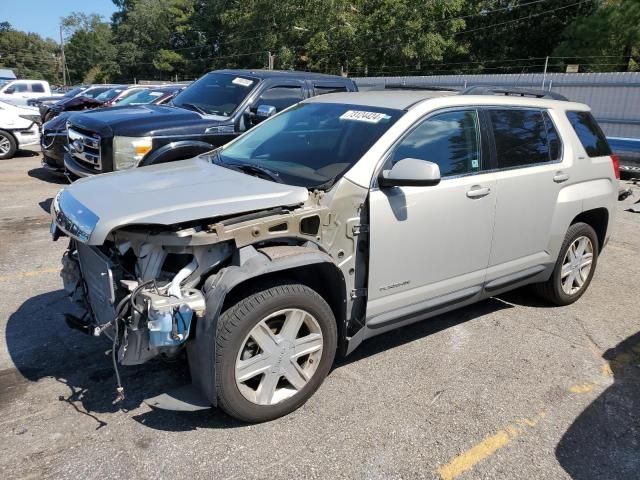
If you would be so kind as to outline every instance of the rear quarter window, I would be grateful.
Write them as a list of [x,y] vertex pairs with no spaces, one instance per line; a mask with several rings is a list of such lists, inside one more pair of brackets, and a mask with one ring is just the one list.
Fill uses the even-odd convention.
[[590,112],[582,111],[568,111],[567,116],[584,148],[589,157],[609,156],[612,152],[604,134]]

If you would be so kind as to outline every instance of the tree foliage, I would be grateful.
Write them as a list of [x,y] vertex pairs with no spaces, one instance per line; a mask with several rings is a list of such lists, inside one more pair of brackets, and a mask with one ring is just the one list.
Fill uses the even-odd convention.
[[63,30],[68,37],[65,47],[65,55],[71,83],[97,83],[109,81],[113,76],[119,74],[119,68],[117,62],[117,51],[113,41],[113,37],[110,24],[103,21],[99,15],[87,15],[79,13],[74,13],[62,19]]
[[53,83],[61,83],[62,78],[59,46],[51,40],[45,40],[36,34],[17,31],[7,22],[1,22],[0,27],[0,68],[12,69],[19,78],[43,79]]
[[[602,3],[592,14],[579,19],[570,25],[564,33],[563,40],[556,49],[554,55],[558,56],[567,57],[566,63],[586,64],[595,71],[619,71],[640,70],[640,0],[609,0]],[[598,58],[598,62],[592,62],[592,58]]]

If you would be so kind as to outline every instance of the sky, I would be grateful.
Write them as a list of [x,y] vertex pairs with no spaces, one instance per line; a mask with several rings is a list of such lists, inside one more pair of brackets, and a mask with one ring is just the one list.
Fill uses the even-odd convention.
[[0,0],[0,21],[7,21],[17,30],[37,33],[46,38],[59,39],[59,28],[60,18],[74,12],[81,12],[87,14],[95,13],[104,16],[108,21],[116,8],[111,0],[22,0],[16,1]]

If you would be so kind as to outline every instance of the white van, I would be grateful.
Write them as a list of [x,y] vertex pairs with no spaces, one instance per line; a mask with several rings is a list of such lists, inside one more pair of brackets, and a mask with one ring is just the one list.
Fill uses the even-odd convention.
[[43,80],[13,80],[15,81],[10,81],[0,86],[0,101],[2,101],[16,105],[26,105],[29,99],[45,96],[51,96],[51,91],[49,83]]

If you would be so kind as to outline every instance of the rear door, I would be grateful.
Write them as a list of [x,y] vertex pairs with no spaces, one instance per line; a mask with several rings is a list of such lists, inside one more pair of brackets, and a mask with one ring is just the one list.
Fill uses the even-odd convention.
[[560,190],[569,183],[571,162],[569,158],[563,158],[563,148],[556,128],[548,111],[537,108],[511,108],[497,107],[485,109],[484,116],[492,131],[495,149],[496,204],[494,232],[487,281],[520,272],[524,275],[532,268],[540,268],[556,260],[550,257],[549,247],[552,223]]

